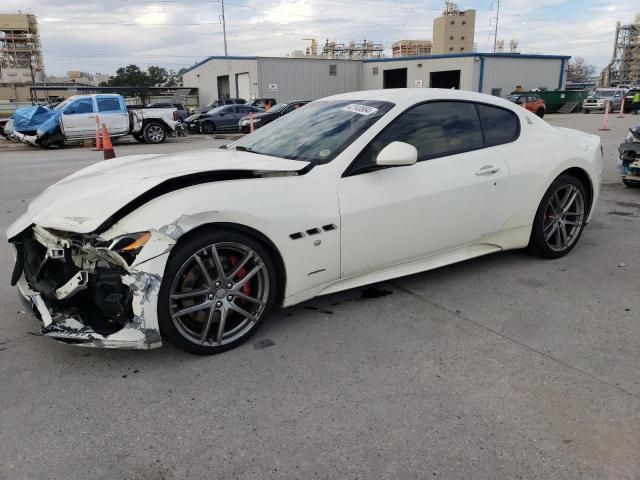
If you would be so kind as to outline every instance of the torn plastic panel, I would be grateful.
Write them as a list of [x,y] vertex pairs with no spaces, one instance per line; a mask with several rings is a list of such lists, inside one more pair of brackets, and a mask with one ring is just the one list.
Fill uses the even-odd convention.
[[22,256],[24,273],[19,277],[18,286],[23,298],[42,323],[42,335],[64,342],[85,346],[108,348],[150,349],[162,345],[157,317],[157,299],[168,254],[175,242],[172,238],[157,231],[150,231],[148,240],[130,265],[121,255],[110,249],[114,242],[94,237],[55,232],[36,226],[26,232],[14,242],[18,259]]
[[28,135],[33,135],[37,132],[42,132],[42,134],[51,133],[58,127],[58,123],[61,113],[44,106],[38,105],[32,107],[16,109],[13,118],[13,127],[14,131]]
[[28,144],[45,147],[55,143],[65,142],[60,127],[61,111],[55,111],[48,107],[40,105],[37,105],[32,107],[17,109],[13,117],[12,127],[13,131],[12,134],[16,139]]

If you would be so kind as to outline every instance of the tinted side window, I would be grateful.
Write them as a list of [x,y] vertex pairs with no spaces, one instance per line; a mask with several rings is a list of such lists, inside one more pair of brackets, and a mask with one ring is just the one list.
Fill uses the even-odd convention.
[[69,105],[69,106],[65,111],[66,114],[70,114],[93,113],[93,104],[92,99],[88,98],[82,99],[76,101]]
[[483,147],[483,140],[481,126],[474,103],[458,102],[432,102],[419,105],[403,113],[396,119],[377,137],[370,144],[362,153],[352,171],[373,166],[380,151],[389,144],[395,141],[400,141],[408,143],[416,147],[418,151],[418,161],[474,150]]
[[97,98],[98,111],[100,112],[117,111],[121,111],[120,103],[119,99],[115,98]]
[[493,146],[511,142],[517,138],[519,133],[519,122],[518,118],[514,113],[502,108],[479,104],[478,109],[484,132],[486,146]]

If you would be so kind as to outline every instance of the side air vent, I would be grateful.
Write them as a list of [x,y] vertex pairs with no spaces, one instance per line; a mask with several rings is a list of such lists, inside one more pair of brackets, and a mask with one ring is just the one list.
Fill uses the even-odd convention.
[[290,234],[290,238],[294,240],[300,239],[304,237],[305,236],[304,233],[300,232],[295,232],[297,233]]
[[313,229],[306,230],[306,234],[312,236],[312,235],[316,235],[321,233],[321,230],[318,228],[311,228]]
[[336,225],[332,224],[330,224],[322,227],[323,230],[326,231],[331,231],[336,229],[337,228]]

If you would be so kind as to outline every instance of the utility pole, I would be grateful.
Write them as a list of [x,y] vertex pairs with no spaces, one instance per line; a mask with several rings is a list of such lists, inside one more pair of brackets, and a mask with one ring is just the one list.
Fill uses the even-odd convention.
[[[493,10],[495,4],[496,6],[496,16],[491,19],[496,21],[495,22],[495,26],[493,35],[494,37],[493,53],[496,53],[497,48],[497,44],[498,38],[497,40],[498,28],[499,15],[500,5],[500,0],[493,0],[491,6],[491,10]],[[491,22],[490,20],[490,24],[491,26]]]
[[221,20],[223,28],[224,48],[224,57],[228,56],[227,45],[226,29],[226,25],[224,7],[224,0],[220,0],[221,4],[222,11]]

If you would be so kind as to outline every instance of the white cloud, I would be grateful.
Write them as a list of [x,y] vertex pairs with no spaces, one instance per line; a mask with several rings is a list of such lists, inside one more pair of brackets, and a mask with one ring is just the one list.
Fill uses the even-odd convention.
[[[3,0],[3,12],[22,10],[39,16],[42,41],[47,69],[50,74],[62,74],[68,70],[114,72],[117,67],[132,63],[145,67],[154,64],[176,69],[190,65],[204,57],[223,54],[222,30],[219,20],[220,4],[210,0],[141,1],[119,0],[84,1],[74,0]],[[435,0],[417,3],[407,0],[225,0],[229,53],[235,55],[283,55],[309,46],[303,38],[316,37],[321,45],[327,39],[345,42],[367,39],[382,43],[389,49],[393,41],[406,38],[431,39],[432,19],[440,14],[444,2]],[[509,0],[502,3],[498,37],[505,40],[518,39],[522,53],[538,53],[580,55],[601,68],[607,63],[611,54],[615,21],[631,22],[640,9],[629,2],[612,3],[608,0],[585,0],[576,14],[575,2],[564,0]],[[491,0],[460,0],[459,7],[477,9],[476,40],[480,52],[492,49],[490,19],[496,14],[490,10]]]

